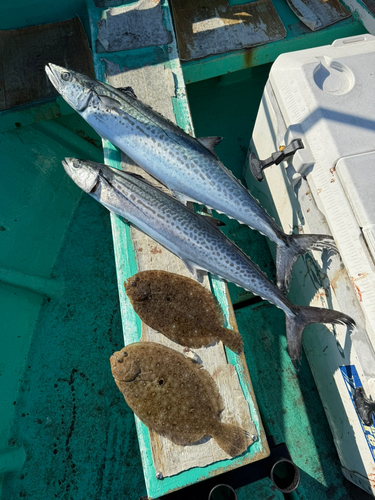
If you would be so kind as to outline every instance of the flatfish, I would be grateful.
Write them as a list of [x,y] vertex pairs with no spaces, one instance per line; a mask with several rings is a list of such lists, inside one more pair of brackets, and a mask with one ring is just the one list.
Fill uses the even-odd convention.
[[231,457],[242,454],[248,447],[248,433],[237,425],[220,422],[219,416],[223,409],[223,402],[213,378],[199,365],[172,349],[154,342],[137,342],[129,345],[112,355],[110,359],[112,374],[128,405],[147,427],[166,437],[178,445],[191,445],[206,436],[212,436],[223,450]]
[[130,278],[124,284],[126,293],[129,298],[134,309],[144,323],[163,334],[170,339],[184,346],[192,348],[199,348],[220,340],[234,352],[241,353],[243,349],[242,337],[238,332],[223,327],[224,318],[220,307],[213,294],[194,280],[177,274],[158,270],[140,272]]

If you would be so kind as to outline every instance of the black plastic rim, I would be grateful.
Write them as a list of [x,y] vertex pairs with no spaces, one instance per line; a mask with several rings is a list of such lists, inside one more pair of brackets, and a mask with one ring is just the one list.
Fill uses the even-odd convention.
[[219,484],[214,487],[209,494],[208,499],[209,500],[237,500],[238,498],[236,494],[234,489],[230,486],[226,484]]
[[300,472],[297,466],[291,461],[287,459],[282,458],[275,463],[272,468],[270,472],[270,477],[273,483],[280,492],[285,493],[290,493],[296,490],[299,485],[300,481]]

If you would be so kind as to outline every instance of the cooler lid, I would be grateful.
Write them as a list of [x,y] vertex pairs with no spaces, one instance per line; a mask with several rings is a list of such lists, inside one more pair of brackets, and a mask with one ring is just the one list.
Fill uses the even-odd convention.
[[342,158],[337,162],[336,169],[337,173],[355,216],[359,226],[363,233],[373,259],[375,259],[375,157],[375,151],[371,152]]

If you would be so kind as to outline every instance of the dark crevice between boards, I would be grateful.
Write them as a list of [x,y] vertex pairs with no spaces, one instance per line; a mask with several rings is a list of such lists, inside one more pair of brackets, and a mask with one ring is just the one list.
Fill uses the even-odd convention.
[[235,304],[233,304],[233,310],[236,311],[238,310],[246,307],[251,306],[264,302],[264,301],[262,298],[258,296],[255,296],[251,298]]

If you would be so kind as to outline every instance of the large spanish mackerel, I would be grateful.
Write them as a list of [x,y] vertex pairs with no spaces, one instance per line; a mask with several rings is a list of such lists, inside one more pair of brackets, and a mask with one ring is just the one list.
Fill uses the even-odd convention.
[[290,303],[284,295],[248,257],[217,228],[209,222],[209,217],[198,215],[174,198],[134,174],[114,169],[98,163],[70,158],[66,158],[63,162],[65,170],[75,183],[112,212],[125,218],[132,224],[179,257],[189,266],[198,270],[209,271],[267,300],[283,310],[286,315],[286,326],[288,350],[293,362],[301,357],[301,347],[302,333],[306,325],[313,323],[340,323],[354,326],[354,322],[349,316],[337,311],[320,308],[296,306]]
[[52,83],[65,100],[104,138],[108,139],[151,175],[167,186],[183,200],[197,201],[257,230],[275,242],[277,246],[276,262],[278,287],[285,293],[288,289],[293,265],[299,256],[312,249],[321,250],[325,247],[335,249],[333,238],[326,235],[286,235],[244,187],[218,159],[213,150],[216,138],[196,139],[137,99],[133,91],[129,87],[122,91],[78,73],[49,63],[46,71]]

